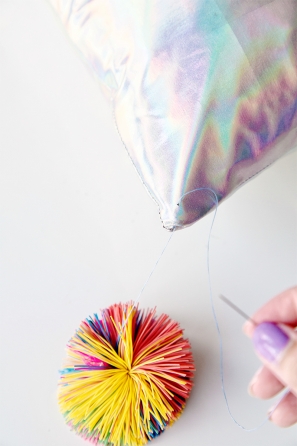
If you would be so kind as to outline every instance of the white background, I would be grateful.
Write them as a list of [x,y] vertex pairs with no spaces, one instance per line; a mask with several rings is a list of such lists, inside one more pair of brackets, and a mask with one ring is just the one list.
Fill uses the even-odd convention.
[[[58,372],[63,360],[65,345],[82,319],[116,302],[135,299],[169,236],[162,227],[156,206],[143,188],[119,139],[112,120],[110,107],[103,98],[98,85],[72,45],[50,7],[44,0],[0,0],[1,13],[0,56],[1,65],[0,104],[1,119],[0,212],[1,367],[0,446],[79,446],[85,443],[65,425],[56,403]],[[295,284],[297,273],[297,218],[296,187],[297,153],[295,149],[220,205],[211,238],[210,267],[216,307],[224,342],[226,387],[231,409],[236,419],[247,427],[254,427],[263,420],[271,403],[254,400],[245,393],[248,383],[259,364],[249,341],[241,332],[242,318],[216,299],[219,293],[223,293],[250,314],[273,295]],[[236,427],[228,415],[220,389],[218,340],[212,317],[207,284],[206,247],[212,214],[192,226],[175,234],[140,300],[142,307],[157,305],[159,313],[164,312],[180,322],[192,344],[197,369],[194,388],[184,414],[176,424],[152,443],[156,446],[230,446],[286,446],[297,445],[297,427],[282,430],[269,423],[255,432],[248,433]]]

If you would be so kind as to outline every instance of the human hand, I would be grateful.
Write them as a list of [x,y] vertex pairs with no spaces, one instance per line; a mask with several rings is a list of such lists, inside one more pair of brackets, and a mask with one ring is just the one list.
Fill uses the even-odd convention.
[[252,318],[257,325],[255,326],[251,320],[245,323],[243,329],[246,335],[252,338],[256,352],[264,365],[258,371],[254,376],[249,386],[249,393],[253,396],[264,399],[273,397],[286,386],[290,391],[279,404],[275,410],[270,410],[270,420],[280,427],[287,427],[297,422],[297,331],[295,330],[297,326],[297,286],[282,293],[271,300],[267,303],[254,314]]

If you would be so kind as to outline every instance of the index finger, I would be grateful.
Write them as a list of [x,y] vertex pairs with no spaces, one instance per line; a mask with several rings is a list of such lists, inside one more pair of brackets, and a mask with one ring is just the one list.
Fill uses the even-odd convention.
[[[293,327],[297,327],[297,286],[285,291],[273,298],[265,304],[252,316],[252,320],[257,324],[259,324],[265,321],[280,323]],[[247,335],[251,336],[255,325],[251,322],[247,322],[244,327],[244,330]]]

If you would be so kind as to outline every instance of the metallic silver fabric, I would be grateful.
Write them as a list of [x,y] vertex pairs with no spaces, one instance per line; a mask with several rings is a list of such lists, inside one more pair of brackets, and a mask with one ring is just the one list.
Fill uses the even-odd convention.
[[198,191],[188,195],[177,205],[186,192],[199,188],[211,188],[220,200],[297,144],[297,0],[66,0],[50,0],[63,22],[70,36],[93,68],[107,96],[113,103],[116,122],[121,137],[143,183],[158,205],[163,225],[168,229],[185,227],[203,216],[215,204],[212,195],[206,191]]

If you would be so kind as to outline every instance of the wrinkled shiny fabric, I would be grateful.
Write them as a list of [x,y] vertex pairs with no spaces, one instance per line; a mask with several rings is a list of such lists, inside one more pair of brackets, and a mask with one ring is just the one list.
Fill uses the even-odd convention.
[[179,229],[191,224],[203,216],[215,203],[208,191],[198,191],[181,198],[185,193],[198,188],[211,188],[221,201],[240,185],[259,172],[297,144],[297,0],[62,0],[50,0],[64,24],[70,36],[93,68],[107,96],[113,102],[115,118],[120,136],[143,183],[158,205],[164,228]]

